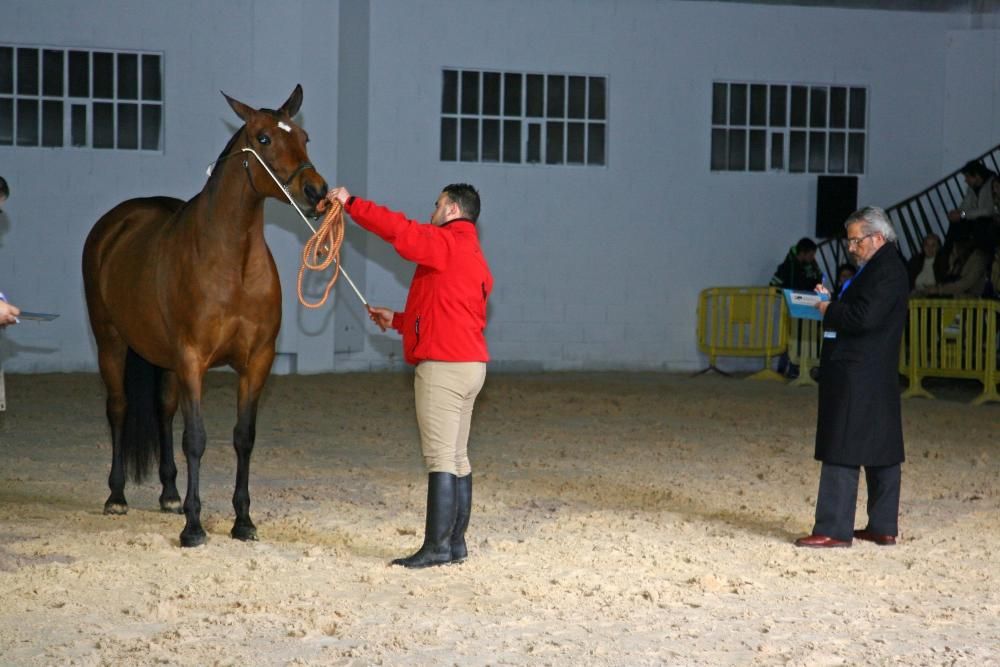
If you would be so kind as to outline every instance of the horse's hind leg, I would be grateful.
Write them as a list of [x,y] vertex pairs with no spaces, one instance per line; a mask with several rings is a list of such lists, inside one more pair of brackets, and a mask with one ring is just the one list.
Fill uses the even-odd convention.
[[122,433],[126,409],[126,402],[124,386],[124,370],[126,354],[126,345],[115,332],[105,332],[99,343],[99,370],[107,390],[106,415],[110,426],[112,441],[112,463],[108,481],[110,494],[104,505],[104,514],[122,515],[127,513],[128,506],[124,493],[126,477],[125,455],[122,443]]
[[162,487],[162,491],[159,500],[161,511],[180,514],[183,510],[176,484],[177,470],[174,458],[173,445],[173,419],[178,406],[178,385],[176,375],[170,372],[164,372],[160,393],[160,412],[159,416],[160,450],[159,475]]
[[259,399],[270,370],[274,355],[273,352],[260,352],[251,362],[249,366],[240,376],[238,395],[238,416],[233,435],[234,448],[237,456],[237,471],[233,502],[236,518],[231,533],[232,538],[243,540],[257,540],[256,527],[250,517],[249,477],[250,459],[254,447],[256,418]]

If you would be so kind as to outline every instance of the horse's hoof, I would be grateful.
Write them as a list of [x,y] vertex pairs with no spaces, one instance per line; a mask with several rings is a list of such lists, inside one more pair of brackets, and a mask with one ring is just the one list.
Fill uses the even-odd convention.
[[128,507],[126,503],[122,502],[115,502],[107,501],[104,506],[103,513],[106,515],[126,515],[128,511]]
[[168,513],[179,514],[183,513],[183,508],[180,499],[164,500],[160,499],[160,504],[161,512]]
[[235,525],[231,531],[231,537],[243,541],[257,541],[258,539],[256,528],[253,524],[248,526],[244,525]]
[[180,545],[185,548],[201,546],[205,544],[207,540],[206,534],[202,531],[192,532],[183,531],[180,536]]

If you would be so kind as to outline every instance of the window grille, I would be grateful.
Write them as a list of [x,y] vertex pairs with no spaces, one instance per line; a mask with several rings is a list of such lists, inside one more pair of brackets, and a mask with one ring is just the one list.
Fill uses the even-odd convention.
[[607,160],[607,78],[599,76],[503,72],[444,68],[442,78],[440,160],[504,164],[526,164],[604,166]]
[[157,53],[0,45],[0,144],[32,147],[70,147],[154,151],[162,151],[163,133],[163,56]]
[[793,173],[841,174],[864,174],[866,160],[868,93],[866,87],[854,86],[770,84],[738,82],[714,82],[712,91],[711,146],[710,166],[712,171],[785,171]]

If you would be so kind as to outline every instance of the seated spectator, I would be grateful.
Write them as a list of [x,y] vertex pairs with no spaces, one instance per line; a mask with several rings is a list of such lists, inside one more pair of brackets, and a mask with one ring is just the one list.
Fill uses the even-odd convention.
[[831,300],[837,300],[841,293],[845,288],[847,284],[857,273],[857,268],[852,264],[846,263],[840,265],[837,270],[837,276],[831,294]]
[[907,263],[911,290],[923,290],[934,286],[943,281],[944,273],[947,268],[946,258],[940,256],[941,244],[940,236],[932,232],[923,239],[921,252],[914,255]]
[[804,291],[812,291],[816,285],[822,282],[823,275],[815,259],[817,248],[815,242],[808,238],[801,238],[796,245],[792,246],[784,260],[776,269],[770,281],[770,285],[774,287]]
[[994,250],[1000,248],[1000,177],[994,177],[991,184],[993,207],[992,219],[989,226],[989,230],[987,236],[987,241]]
[[945,241],[945,252],[949,250],[956,236],[972,235],[980,244],[988,237],[994,211],[993,190],[994,173],[978,160],[971,160],[960,170],[968,186],[959,207],[948,212],[949,226]]
[[1000,299],[1000,246],[998,246],[994,254],[988,287],[989,294],[985,296],[996,299]]
[[983,295],[986,283],[990,257],[986,250],[976,243],[970,235],[957,238],[948,257],[948,270],[942,281],[933,286],[917,291],[914,295],[931,296],[949,296],[957,298],[979,298]]
[[[791,247],[783,262],[776,269],[770,281],[770,286],[782,289],[791,289],[812,292],[815,287],[823,281],[823,275],[815,259],[817,248],[815,242],[805,236]],[[788,353],[784,351],[778,360],[778,373],[793,379],[797,378],[799,373],[799,365],[790,363]]]

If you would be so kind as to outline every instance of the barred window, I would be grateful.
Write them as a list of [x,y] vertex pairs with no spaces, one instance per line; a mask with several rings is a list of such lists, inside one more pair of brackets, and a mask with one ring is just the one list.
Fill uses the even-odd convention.
[[602,166],[606,164],[607,109],[607,78],[599,76],[551,74],[533,74],[472,70],[444,69],[442,78],[440,160],[489,163]]
[[73,49],[0,45],[0,145],[47,147],[84,147],[129,150],[162,151],[163,121],[163,56],[157,53]]
[[793,173],[843,174],[863,174],[865,169],[868,101],[867,89],[859,86],[799,85],[734,82],[714,82],[713,87],[711,129],[711,171],[785,171]]

